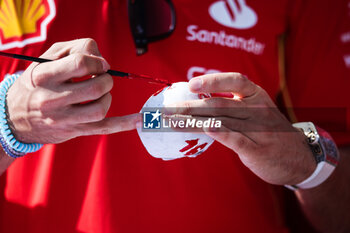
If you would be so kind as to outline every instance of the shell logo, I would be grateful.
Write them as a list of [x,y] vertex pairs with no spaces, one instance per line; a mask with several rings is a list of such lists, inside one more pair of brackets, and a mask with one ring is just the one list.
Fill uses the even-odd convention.
[[47,34],[47,25],[55,17],[56,11],[54,0],[0,0],[0,50],[4,50],[19,47],[19,48],[29,44],[45,41]]

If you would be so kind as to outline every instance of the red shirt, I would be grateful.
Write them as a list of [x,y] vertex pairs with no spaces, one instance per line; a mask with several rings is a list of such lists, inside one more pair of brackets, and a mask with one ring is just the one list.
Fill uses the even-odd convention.
[[[1,179],[0,187],[3,194],[0,198],[0,232],[150,232],[154,233],[173,232],[288,232],[285,225],[283,207],[280,203],[279,187],[272,186],[261,180],[242,164],[235,153],[216,142],[204,153],[194,159],[183,159],[167,162],[149,156],[135,131],[105,136],[80,137],[58,145],[46,145],[41,151],[16,160]],[[330,87],[345,89],[345,79],[349,73],[345,61],[347,42],[340,41],[340,36],[350,30],[341,20],[348,16],[346,1],[300,1],[272,0],[266,1],[248,0],[235,12],[231,4],[215,0],[190,1],[186,0],[174,0],[177,18],[177,28],[169,38],[149,45],[149,50],[145,55],[137,57],[129,28],[126,1],[119,0],[73,1],[55,0],[54,7],[46,0],[45,17],[53,17],[47,26],[42,26],[45,19],[38,20],[36,32],[25,35],[39,38],[46,31],[48,36],[43,42],[30,43],[24,47],[7,49],[5,45],[17,40],[22,41],[18,36],[4,40],[3,34],[0,49],[23,54],[38,56],[55,42],[87,37],[95,38],[102,54],[114,69],[168,79],[173,82],[186,80],[195,76],[214,71],[235,71],[247,75],[251,80],[265,89],[274,100],[281,90],[278,37],[287,33],[287,62],[286,73],[291,103],[295,106],[338,107],[343,108],[347,106],[346,100],[334,103],[340,97],[344,99],[344,93]],[[116,79],[112,92],[113,100],[108,116],[116,116],[138,112],[149,96],[160,87],[133,80]],[[28,63],[7,59],[1,59],[1,75],[25,69]],[[325,89],[332,94],[325,105],[322,96]],[[337,140],[348,143],[344,132]],[[332,80],[337,79],[342,82],[329,82],[330,75]],[[326,119],[331,122],[335,120],[330,116]],[[245,1],[232,1],[236,4]],[[318,119],[310,119],[317,123]]]

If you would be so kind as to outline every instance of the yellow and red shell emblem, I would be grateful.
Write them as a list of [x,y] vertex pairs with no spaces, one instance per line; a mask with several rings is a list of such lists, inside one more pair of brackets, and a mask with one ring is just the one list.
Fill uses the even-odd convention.
[[56,10],[55,7],[54,0],[0,0],[0,50],[4,50],[17,47],[22,47],[28,44],[44,41],[46,40],[47,28],[48,23],[55,17]]

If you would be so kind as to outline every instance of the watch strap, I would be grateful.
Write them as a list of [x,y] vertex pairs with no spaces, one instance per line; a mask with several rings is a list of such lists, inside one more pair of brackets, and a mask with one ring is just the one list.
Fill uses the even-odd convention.
[[297,123],[292,125],[296,128],[301,129],[306,137],[311,150],[314,156],[317,166],[314,172],[306,179],[300,183],[295,185],[286,185],[284,186],[292,190],[313,188],[319,185],[325,181],[332,173],[337,165],[339,161],[339,153],[336,145],[332,138],[328,132],[320,128],[315,126],[312,122],[303,122]]
[[332,173],[335,168],[335,166],[327,162],[323,161],[318,163],[316,168],[315,170],[307,179],[300,183],[295,185],[286,185],[284,186],[294,191],[298,189],[308,189],[313,188],[319,185],[325,181]]

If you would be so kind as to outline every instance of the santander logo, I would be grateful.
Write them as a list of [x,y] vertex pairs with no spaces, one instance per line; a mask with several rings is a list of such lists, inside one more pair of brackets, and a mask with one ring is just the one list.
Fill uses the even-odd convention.
[[251,28],[255,26],[258,20],[257,15],[253,9],[246,4],[245,0],[221,0],[212,4],[209,8],[209,13],[212,18],[218,23],[227,27],[238,29],[247,29]]
[[[208,30],[202,27],[204,26],[192,24],[187,26],[187,32],[186,39],[187,41],[203,43],[239,50],[240,50],[257,55],[263,55],[266,45],[253,36],[248,37],[235,34],[233,30],[227,31],[222,29],[216,30]],[[217,23],[230,28],[239,29],[239,30],[252,28],[258,23],[258,16],[254,10],[246,4],[245,0],[219,0],[211,4],[208,11],[210,15]],[[190,72],[196,72],[199,70],[197,69]]]

